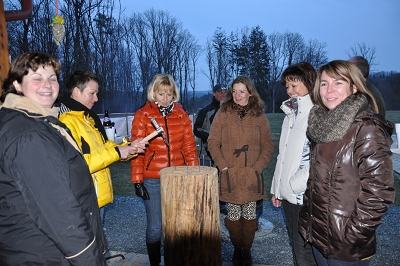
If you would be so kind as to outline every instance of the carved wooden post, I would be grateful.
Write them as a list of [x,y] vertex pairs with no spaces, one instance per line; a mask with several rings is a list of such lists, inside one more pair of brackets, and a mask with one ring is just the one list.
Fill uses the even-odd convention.
[[164,262],[166,266],[186,265],[197,266],[222,266],[220,219],[217,169],[212,167],[196,166],[187,167],[182,166],[180,167],[170,167],[161,170],[161,192],[164,246]]
[[[2,0],[0,0],[0,88],[1,88],[2,85],[5,78],[7,77],[10,65],[9,62],[8,38],[6,28],[6,22],[5,18],[4,5]],[[0,96],[2,92],[0,89],[0,90]]]

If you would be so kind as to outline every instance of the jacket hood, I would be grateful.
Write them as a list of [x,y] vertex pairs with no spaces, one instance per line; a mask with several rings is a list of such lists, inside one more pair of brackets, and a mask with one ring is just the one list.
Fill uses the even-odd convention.
[[394,123],[385,119],[384,116],[380,115],[377,114],[371,111],[367,112],[363,112],[359,114],[356,118],[357,119],[369,119],[373,120],[375,124],[379,125],[384,129],[386,130],[390,137],[394,132],[395,125],[394,124]]

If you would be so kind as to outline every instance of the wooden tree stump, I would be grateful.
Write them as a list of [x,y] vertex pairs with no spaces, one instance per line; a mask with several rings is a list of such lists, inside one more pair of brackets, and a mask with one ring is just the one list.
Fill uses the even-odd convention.
[[222,266],[221,240],[218,183],[218,176],[216,168],[200,166],[192,166],[190,167],[182,166],[162,169],[160,173],[161,179],[162,224],[163,228],[164,248],[164,262],[166,266],[190,265],[191,266]]

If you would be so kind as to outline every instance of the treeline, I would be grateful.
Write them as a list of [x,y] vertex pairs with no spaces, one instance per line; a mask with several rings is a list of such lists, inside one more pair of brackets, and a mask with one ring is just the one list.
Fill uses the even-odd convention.
[[[196,81],[200,75],[206,75],[209,81],[208,88],[218,83],[228,84],[238,75],[247,75],[252,78],[262,99],[266,102],[266,112],[277,112],[282,100],[286,98],[286,91],[279,82],[280,75],[288,65],[301,61],[309,61],[315,68],[328,61],[326,45],[315,39],[305,40],[299,33],[287,32],[282,33],[274,32],[268,35],[258,26],[250,29],[246,28],[228,34],[218,27],[206,44],[199,44],[194,35],[184,28],[181,22],[166,11],[151,9],[141,13],[134,13],[127,16],[120,10],[119,0],[59,0],[58,13],[64,17],[65,36],[59,47],[55,44],[50,24],[57,11],[53,0],[33,0],[33,15],[27,20],[6,23],[9,41],[9,50],[11,58],[26,51],[39,51],[54,54],[62,63],[61,85],[63,89],[64,79],[77,69],[88,69],[97,74],[101,80],[98,103],[93,107],[96,112],[101,113],[106,109],[112,112],[134,112],[145,102],[147,86],[156,73],[168,73],[174,77],[180,90],[182,103],[187,110],[191,111],[203,106],[205,100],[192,97],[196,91],[205,87],[196,88]],[[387,92],[399,92],[398,82],[389,82],[389,77],[396,79],[396,73],[384,73],[379,75],[378,89],[382,83]],[[375,50],[371,53],[370,46],[360,45],[352,48],[352,55],[361,54],[373,63]],[[5,10],[20,10],[19,1],[4,0]],[[205,55],[208,71],[199,71],[199,59],[201,55]],[[387,101],[393,99],[388,94]]]

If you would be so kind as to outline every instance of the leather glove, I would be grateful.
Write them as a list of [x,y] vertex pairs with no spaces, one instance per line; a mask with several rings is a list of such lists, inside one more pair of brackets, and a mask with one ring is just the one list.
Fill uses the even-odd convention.
[[144,200],[149,200],[150,198],[148,193],[143,183],[136,183],[134,184],[135,188],[135,192],[137,196],[142,198]]

